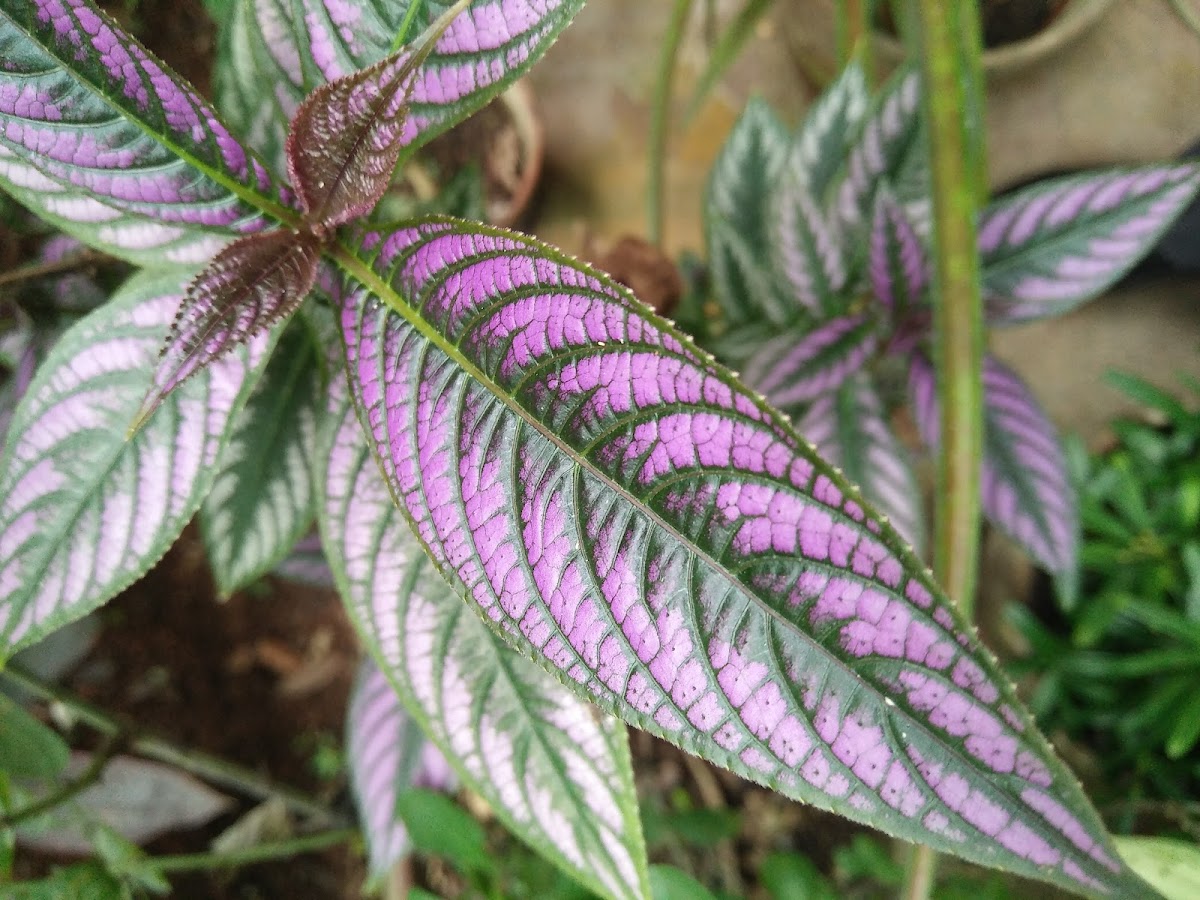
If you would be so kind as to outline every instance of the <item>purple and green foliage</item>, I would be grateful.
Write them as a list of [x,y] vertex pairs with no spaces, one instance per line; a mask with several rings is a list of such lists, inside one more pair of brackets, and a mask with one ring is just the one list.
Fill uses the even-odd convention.
[[624,726],[600,714],[537,667],[513,653],[461,600],[426,558],[390,494],[351,404],[345,378],[331,388],[320,452],[321,524],[327,552],[342,596],[364,640],[415,719],[454,764],[466,783],[482,795],[515,832],[555,863],[606,897],[645,897],[646,865]]
[[[790,138],[764,108],[747,109],[714,168],[706,211],[712,288],[726,321],[710,342],[720,359],[742,367],[746,382],[793,418],[822,455],[839,465],[920,552],[924,542],[916,480],[894,437],[889,437],[880,384],[909,367],[913,408],[924,442],[937,446],[937,384],[926,358],[930,329],[927,173],[920,124],[918,75],[902,69],[865,113],[862,77],[843,74]],[[1200,188],[1200,166],[1165,165],[1094,173],[1040,183],[997,200],[983,211],[979,237],[987,315],[993,324],[1013,323],[1068,312],[1109,286],[1144,255]],[[1051,573],[1068,578],[1077,568],[1077,507],[1055,430],[1021,379],[991,358],[986,367],[983,507],[987,516]],[[755,270],[742,278],[772,305],[749,303],[724,275],[730,247],[720,236],[731,229],[741,237],[739,264]],[[774,170],[759,162],[752,182],[737,167],[757,165],[747,150],[770,121]],[[761,216],[757,229],[740,221],[718,199],[740,189],[744,210]]]
[[[177,269],[140,274],[51,351],[15,413],[0,467],[0,654],[8,654],[109,599],[158,558],[217,483],[204,510],[205,538],[229,590],[281,560],[307,524],[303,466],[315,474],[316,512],[336,584],[390,686],[461,776],[515,832],[596,891],[610,897],[647,897],[647,869],[623,728],[605,712],[786,794],[911,840],[1086,894],[1143,897],[1143,885],[1119,861],[1096,814],[999,672],[897,531],[777,411],[610,279],[525,236],[436,216],[377,230],[336,228],[367,214],[385,187],[397,145],[458,118],[514,72],[524,69],[577,10],[578,4],[477,3],[438,38],[434,52],[408,79],[409,50],[317,91],[294,124],[282,189],[193,93],[83,0],[0,0],[0,175],[20,199],[84,241],[139,262],[165,263],[217,255],[192,283],[176,320],[188,274]],[[908,473],[901,462],[874,478],[880,453],[898,460],[866,361],[906,333],[921,299],[890,306],[798,304],[760,251],[781,220],[764,192],[788,157],[788,136],[761,104],[724,158],[709,197],[728,216],[709,230],[721,243],[731,322],[824,326],[777,378],[811,413],[833,393],[823,425],[843,462],[915,532],[915,506],[903,506]],[[864,253],[842,252],[833,268],[831,240],[858,233],[873,247],[879,282],[912,292],[916,272],[903,216],[918,202],[898,186],[889,205],[879,176],[900,178],[913,164],[909,74],[878,102],[856,138],[841,129],[861,116],[854,75],[807,152],[846,154],[821,159],[830,182],[819,195],[778,194],[828,228],[790,245],[794,262],[844,290],[866,283]],[[337,353],[321,402],[304,412],[296,382]],[[1006,407],[997,428],[1027,428],[1002,444],[1015,461],[1042,437]],[[341,335],[294,311],[315,282],[314,304],[332,305]],[[319,41],[297,45],[302,72],[330,59]],[[346,4],[326,4],[338,38],[353,46]],[[362,140],[329,141],[319,154],[301,150],[340,129]],[[124,437],[147,392],[144,429]],[[253,541],[236,538],[249,522],[268,523]],[[301,27],[278,6],[271,28]],[[384,737],[377,758],[395,759],[402,749]]]

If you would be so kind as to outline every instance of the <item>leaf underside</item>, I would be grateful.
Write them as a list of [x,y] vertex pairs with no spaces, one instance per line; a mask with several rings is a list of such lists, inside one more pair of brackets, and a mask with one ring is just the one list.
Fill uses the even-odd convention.
[[609,897],[644,897],[646,866],[624,726],[592,709],[535,666],[514,654],[467,608],[429,562],[390,495],[351,406],[344,378],[332,388],[321,448],[329,468],[320,478],[323,488],[320,519],[332,567],[352,618],[406,705],[471,786],[506,820],[512,831],[577,878]]
[[977,645],[897,536],[769,410],[615,285],[536,242],[504,232],[441,219],[374,238],[376,275],[351,270],[392,307],[353,287],[339,300],[355,399],[391,488],[441,570],[499,633],[604,708],[689,750],[794,797],[964,857],[1097,893],[1137,896],[1139,885],[1115,857],[1096,814],[1029,720],[991,658]]

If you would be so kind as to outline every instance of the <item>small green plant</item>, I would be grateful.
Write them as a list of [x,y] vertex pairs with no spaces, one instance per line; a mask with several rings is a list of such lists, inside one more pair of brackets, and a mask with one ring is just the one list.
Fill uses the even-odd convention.
[[1031,703],[1043,725],[1089,744],[1110,799],[1127,798],[1130,812],[1138,799],[1189,800],[1200,790],[1200,563],[1200,408],[1200,383],[1189,381],[1190,405],[1139,378],[1114,374],[1110,380],[1147,410],[1144,417],[1117,420],[1112,426],[1118,440],[1110,450],[1090,456],[1077,441],[1068,446],[1068,461],[1079,492],[1082,529],[1081,574],[1078,592],[1061,592],[1044,617],[1021,605],[1012,611],[1032,650],[1021,668],[1040,677]]

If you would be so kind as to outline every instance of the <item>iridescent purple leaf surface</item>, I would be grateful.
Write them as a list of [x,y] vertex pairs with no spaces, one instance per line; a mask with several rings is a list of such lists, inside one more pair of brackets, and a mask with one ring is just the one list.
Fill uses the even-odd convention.
[[868,256],[868,273],[872,289],[877,300],[884,305],[895,320],[899,320],[920,301],[929,280],[928,265],[924,248],[917,232],[903,208],[886,186],[878,190],[871,222]]
[[867,316],[846,316],[830,320],[806,333],[786,332],[765,342],[748,362],[742,374],[744,383],[762,393],[773,406],[785,410],[807,404],[825,394],[838,390],[845,381],[863,369],[878,347],[877,323]]
[[49,354],[16,412],[0,468],[0,657],[5,657],[100,605],[143,574],[167,549],[191,517],[212,482],[215,465],[273,337],[266,333],[215,363],[166,400],[156,416],[129,442],[124,433],[146,388],[162,336],[177,311],[183,290],[179,272],[136,276],[109,301],[69,330]]
[[295,233],[285,228],[240,238],[222,250],[190,284],[155,365],[151,385],[134,421],[133,431],[152,415],[162,401],[185,381],[248,340],[269,330],[275,323],[294,312],[315,283],[321,248],[318,239],[310,233]]
[[366,839],[371,875],[382,876],[408,852],[409,841],[404,824],[396,813],[397,796],[410,786],[453,792],[458,781],[441,752],[426,737],[404,709],[394,689],[377,667],[368,659],[361,665],[352,694],[347,719],[347,760],[354,793]]
[[1039,183],[992,202],[983,213],[979,233],[986,315],[992,323],[1011,323],[1061,314],[1092,298],[1119,279],[1148,252],[1200,189],[1200,166],[1177,164],[1083,174]]
[[746,106],[713,165],[704,202],[704,218],[708,261],[715,297],[730,324],[767,320],[780,323],[794,316],[795,302],[776,285],[768,264],[772,256],[770,200],[784,168],[789,145],[788,131],[765,102],[754,98]]
[[368,214],[387,190],[404,145],[401,139],[407,121],[412,84],[423,61],[468,0],[462,0],[442,15],[413,47],[315,89],[300,106],[292,120],[285,149],[289,176],[308,221],[327,230]]
[[920,83],[917,69],[907,65],[894,75],[875,103],[862,129],[848,154],[836,195],[835,206],[840,222],[849,229],[869,223],[873,208],[874,194],[884,178],[894,183],[900,174],[911,167],[908,163],[912,154],[924,152],[920,135]]
[[852,139],[861,127],[868,108],[869,93],[862,67],[852,61],[812,105],[794,138],[788,157],[788,174],[813,197],[824,205],[826,193],[843,162]]
[[[1056,429],[1022,380],[1013,371],[989,355],[984,360],[983,378],[985,425],[985,454],[982,466],[982,501],[985,514],[1050,572],[1069,575],[1077,566],[1078,518],[1076,499]],[[939,445],[939,418],[935,371],[929,360],[919,352],[913,356],[910,372],[909,392],[917,424],[926,443],[933,448]]]
[[[217,70],[217,95],[221,107],[271,160],[282,163],[283,140],[288,122],[306,95],[319,85],[377,63],[398,50],[397,33],[410,7],[408,0],[361,0],[352,4],[333,0],[253,0],[238,5],[222,38],[222,56],[228,63]],[[485,105],[527,71],[541,57],[583,5],[583,0],[476,0],[441,38],[413,83],[410,115],[397,140],[405,146],[420,146]],[[444,0],[425,0],[408,37],[409,41],[453,4]]]
[[313,523],[315,508],[311,477],[321,386],[317,349],[307,331],[299,321],[285,332],[264,373],[239,416],[229,444],[221,460],[222,468],[200,510],[201,531],[219,593],[223,598],[260,578],[283,560]]
[[474,615],[429,562],[390,495],[349,400],[344,378],[330,392],[328,415],[322,429],[322,454],[329,460],[326,476],[321,480],[320,521],[329,558],[351,617],[406,705],[475,791],[481,794],[517,835],[602,895],[617,898],[646,896],[646,864],[624,726],[574,696],[539,668],[514,653]]
[[86,0],[0,0],[0,186],[40,215],[92,245],[136,262],[152,265],[191,263],[208,258],[234,235],[259,230],[267,224],[262,208],[281,209],[265,170],[219,121],[214,110],[188,86]]
[[882,400],[869,375],[861,371],[851,377],[835,392],[826,394],[814,401],[796,423],[797,432],[814,444],[822,458],[839,467],[848,479],[859,486],[867,500],[888,517],[895,530],[914,547],[917,556],[924,557],[925,529],[921,495],[907,452],[889,427]]
[[844,258],[843,241],[836,222],[830,220],[804,183],[789,178],[771,192],[774,229],[772,244],[775,260],[797,303],[811,314],[818,317],[832,315],[841,311],[848,299],[844,294],[847,278],[847,266]]
[[448,220],[437,220],[365,240],[377,253],[373,273],[349,267],[361,285],[341,297],[342,322],[356,403],[391,488],[437,565],[494,629],[582,694],[628,721],[784,793],[947,852],[1100,895],[1143,897],[1143,886],[1119,862],[1095,812],[1021,707],[1011,687],[895,532],[769,408],[613,283],[531,238]]

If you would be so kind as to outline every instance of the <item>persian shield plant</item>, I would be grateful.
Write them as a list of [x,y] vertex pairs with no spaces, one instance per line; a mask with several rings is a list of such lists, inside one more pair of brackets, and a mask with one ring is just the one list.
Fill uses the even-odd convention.
[[[1145,887],[1122,863],[1080,787],[1043,739],[1000,671],[895,529],[770,406],[684,335],[602,274],[524,235],[443,216],[386,224],[370,216],[395,167],[434,132],[467,115],[534,62],[582,3],[482,0],[447,11],[412,49],[391,50],[427,8],[305,2],[305,14],[267,2],[243,2],[222,41],[226,51],[251,54],[278,78],[223,84],[225,118],[85,0],[0,0],[0,182],[15,198],[80,240],[144,268],[52,349],[14,414],[0,469],[0,637],[6,657],[106,601],[156,561],[198,508],[225,591],[284,560],[314,515],[339,591],[390,688],[466,784],[482,794],[514,831],[601,895],[644,898],[649,886],[622,719],[785,794],[943,851],[1098,896],[1145,897]],[[413,770],[372,675],[352,713],[352,751],[375,860],[387,860],[397,838],[377,803]],[[879,153],[852,149],[848,166],[825,174],[861,222],[904,222],[875,186]],[[820,350],[867,338],[849,310]],[[839,284],[851,268],[828,253],[816,283]],[[266,445],[288,450],[262,455],[270,477],[245,477],[246,458]],[[812,226],[805,246],[840,247]],[[766,308],[781,298],[763,289],[746,296]],[[253,542],[228,537],[261,522]],[[898,225],[888,247],[911,244]],[[732,246],[728,266],[746,262]]]
[[[795,419],[797,431],[843,471],[920,552],[925,540],[920,494],[907,454],[891,430],[888,415],[896,384],[906,380],[909,405],[921,438],[932,449],[939,445],[938,399],[929,345],[931,335],[928,165],[920,118],[920,84],[915,70],[902,69],[872,103],[861,68],[851,64],[792,135],[762,102],[749,105],[713,168],[705,208],[712,288],[724,326],[709,337],[717,357],[742,370],[743,380]],[[1193,165],[1167,164],[1131,169],[1098,171],[1041,182],[996,199],[982,211],[979,228],[985,320],[999,327],[1060,315],[1092,299],[1126,273],[1151,248],[1200,188],[1200,169]],[[1028,387],[1011,368],[989,355],[983,367],[985,454],[981,475],[984,514],[1070,590],[1077,568],[1078,512],[1058,435]]]

